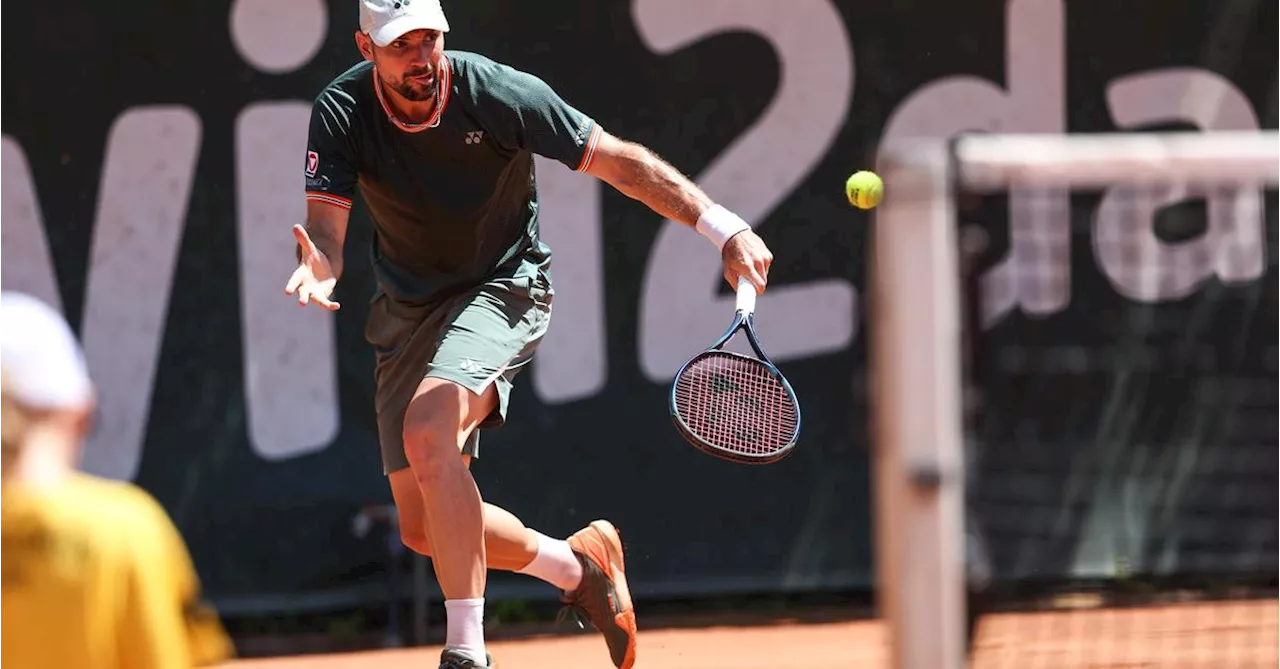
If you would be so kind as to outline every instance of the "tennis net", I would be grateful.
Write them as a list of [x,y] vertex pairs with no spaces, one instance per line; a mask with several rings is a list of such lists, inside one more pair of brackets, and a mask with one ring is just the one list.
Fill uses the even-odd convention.
[[1274,131],[1078,135],[971,135],[948,141],[903,142],[884,147],[879,169],[886,182],[886,200],[877,213],[871,266],[879,597],[896,668],[1021,667],[1236,667],[1277,666],[1277,610],[1277,364],[1276,184],[1280,165],[1280,137]]

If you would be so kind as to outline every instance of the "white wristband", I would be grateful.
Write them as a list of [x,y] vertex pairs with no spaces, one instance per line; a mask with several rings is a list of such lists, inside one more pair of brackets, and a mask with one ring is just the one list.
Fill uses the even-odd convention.
[[741,218],[718,204],[712,206],[703,212],[696,224],[695,229],[714,243],[719,249],[723,249],[726,242],[735,235],[745,230],[749,230],[750,226]]

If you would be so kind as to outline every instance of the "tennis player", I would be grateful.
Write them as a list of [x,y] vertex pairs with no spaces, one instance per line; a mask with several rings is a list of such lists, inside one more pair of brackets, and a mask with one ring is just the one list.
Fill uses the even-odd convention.
[[60,315],[44,303],[21,293],[0,293],[0,392],[3,454],[0,463],[0,514],[2,518],[2,666],[96,669],[179,669],[222,663],[233,651],[214,611],[201,603],[199,582],[182,539],[159,503],[138,487],[77,472],[75,468],[96,403],[77,341]]
[[697,229],[722,252],[725,278],[733,285],[742,274],[763,293],[772,255],[743,219],[715,203],[685,176],[642,146],[616,138],[533,75],[473,53],[443,50],[449,24],[438,0],[361,0],[355,41],[364,60],[335,78],[314,100],[305,167],[306,224],[294,227],[300,263],[285,287],[301,303],[337,310],[331,294],[341,274],[349,211],[358,190],[375,226],[371,258],[377,282],[364,333],[375,351],[376,409],[383,463],[398,510],[405,544],[431,558],[446,601],[447,633],[440,669],[481,669],[491,665],[482,630],[486,567],[536,576],[562,590],[562,600],[603,633],[615,666],[628,669],[636,660],[636,624],[617,530],[608,521],[596,521],[562,541],[529,529],[510,512],[483,502],[468,466],[478,454],[480,428],[496,428],[505,423],[514,376],[528,363],[548,327],[552,308],[551,251],[539,238],[538,198],[533,156],[540,155],[599,178],[663,216]]

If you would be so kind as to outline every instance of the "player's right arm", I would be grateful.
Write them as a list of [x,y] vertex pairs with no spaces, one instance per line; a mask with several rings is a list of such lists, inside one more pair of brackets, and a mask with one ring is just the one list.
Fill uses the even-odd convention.
[[304,171],[306,203],[306,221],[293,227],[298,265],[285,288],[287,294],[296,296],[301,307],[313,302],[328,310],[337,310],[340,306],[330,299],[342,271],[344,246],[350,210],[358,179],[352,137],[356,112],[354,98],[340,88],[332,86],[321,93],[314,102],[309,127],[307,156]]
[[337,310],[341,306],[330,299],[342,272],[344,244],[349,215],[348,209],[309,199],[307,203],[307,219],[304,225],[295,225],[293,231],[297,245],[296,254],[298,265],[286,286],[286,294],[295,295],[301,307],[313,302],[329,310]]
[[[317,250],[324,254],[331,264],[335,278],[340,278],[342,271],[343,252],[349,217],[349,209],[332,205],[309,198],[307,202],[305,223],[301,226],[302,230],[313,243]],[[300,241],[296,253],[296,258],[300,263],[303,258],[304,246]]]

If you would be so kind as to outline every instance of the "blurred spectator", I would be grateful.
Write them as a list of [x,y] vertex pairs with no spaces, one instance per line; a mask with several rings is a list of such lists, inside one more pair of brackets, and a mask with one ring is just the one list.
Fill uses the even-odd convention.
[[75,470],[95,410],[96,398],[78,342],[61,315],[47,305],[25,294],[0,292],[0,378],[3,413],[0,417],[3,449],[0,471],[2,530],[2,665],[24,669],[174,669],[220,663],[231,655],[232,647],[215,612],[200,602],[200,584],[184,542],[164,510],[147,492],[132,484],[105,479]]

